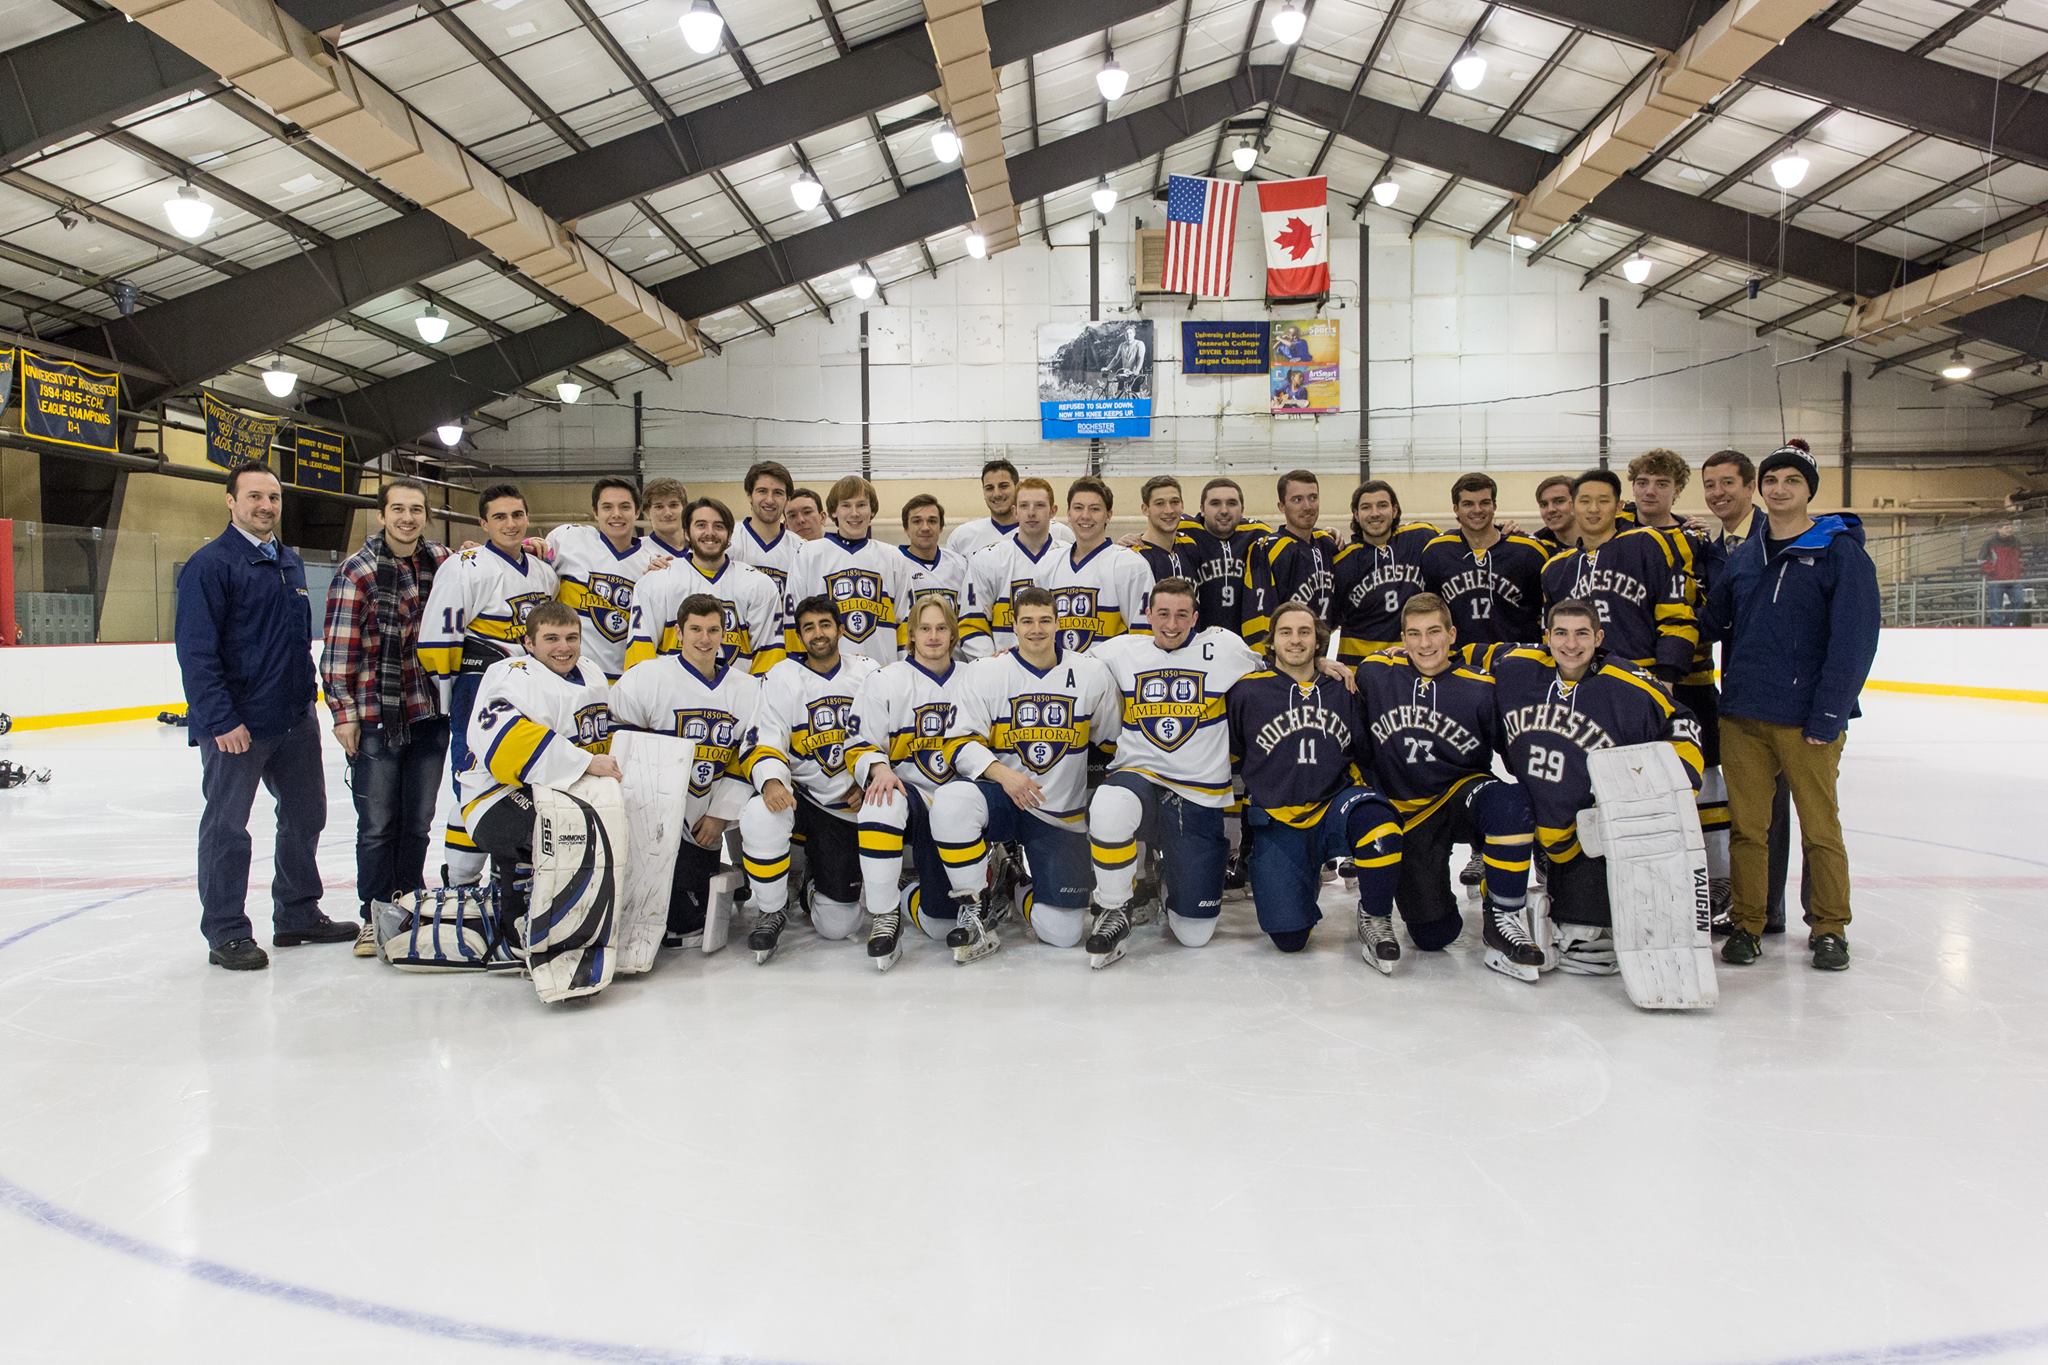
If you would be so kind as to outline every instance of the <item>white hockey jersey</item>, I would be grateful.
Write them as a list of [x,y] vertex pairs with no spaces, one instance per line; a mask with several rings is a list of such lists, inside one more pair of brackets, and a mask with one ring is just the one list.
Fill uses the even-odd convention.
[[[986,516],[963,523],[954,530],[943,547],[949,552],[967,558],[987,547],[1014,534],[1018,527],[1016,522],[1000,523]],[[1053,541],[1069,544],[1074,543],[1073,531],[1063,523],[1056,521],[1049,526]]]
[[444,711],[448,705],[451,683],[459,672],[481,672],[500,659],[523,655],[525,620],[534,608],[557,597],[558,579],[553,569],[536,555],[523,554],[516,560],[490,543],[455,553],[438,568],[422,617],[417,654],[424,669],[438,684]]
[[1032,813],[1048,823],[1077,830],[1085,828],[1089,747],[1114,743],[1121,723],[1121,697],[1108,666],[1091,656],[1061,654],[1041,673],[1014,650],[964,666],[955,685],[960,732],[976,741],[963,746],[955,764],[966,777],[978,778],[996,761],[1035,778],[1044,793],[1044,803]]
[[724,638],[719,657],[720,668],[733,667],[759,675],[783,659],[782,595],[766,574],[727,558],[712,575],[706,576],[689,557],[646,575],[640,586],[626,657],[629,667],[652,657],[676,653],[679,647],[676,612],[687,597],[700,593],[716,597],[725,608]]
[[788,596],[790,581],[795,572],[805,542],[789,530],[779,529],[774,541],[763,542],[748,519],[742,518],[727,549],[731,559],[765,573],[784,598],[783,609],[786,617],[795,604]]
[[1003,651],[1015,645],[1013,598],[1016,592],[1037,584],[1042,573],[1066,551],[1057,538],[1050,538],[1036,555],[1021,544],[1013,532],[975,553],[967,564],[974,600],[974,617],[962,619],[962,658],[976,658]]
[[1162,649],[1151,636],[1128,635],[1101,643],[1091,655],[1109,667],[1121,696],[1121,728],[1109,769],[1134,772],[1201,805],[1220,809],[1230,805],[1232,782],[1225,695],[1246,674],[1266,666],[1263,660],[1236,635],[1214,627],[1194,634],[1177,650]]
[[787,658],[763,678],[764,691],[758,726],[762,746],[786,755],[796,783],[808,797],[829,810],[851,814],[848,799],[855,786],[847,764],[848,730],[855,696],[882,667],[866,656],[842,653],[836,667],[829,673],[818,673],[804,659]]
[[649,538],[636,536],[625,553],[618,552],[595,525],[566,525],[555,528],[546,538],[553,555],[552,566],[558,578],[558,600],[575,610],[583,622],[582,651],[600,666],[608,678],[615,680],[624,670],[635,591],[639,581],[648,571],[650,562],[667,553]]
[[612,689],[611,706],[615,725],[692,740],[695,747],[684,818],[692,825],[706,813],[730,821],[736,821],[752,790],[771,779],[791,780],[785,755],[760,745],[757,727],[762,688],[760,680],[737,668],[722,668],[707,678],[675,654],[634,664]]
[[874,763],[890,761],[899,777],[928,796],[956,776],[955,759],[967,738],[959,731],[957,697],[964,665],[951,664],[945,674],[934,674],[914,659],[905,659],[884,667],[864,684],[854,699],[852,732],[845,757],[863,788],[869,783]]
[[1140,552],[1106,540],[1078,562],[1073,549],[1067,547],[1047,557],[1035,582],[1055,596],[1060,647],[1067,652],[1084,653],[1098,643],[1130,633],[1149,634],[1149,600],[1154,578],[1150,565]]
[[[907,643],[905,616],[909,564],[895,546],[871,538],[851,542],[831,532],[805,545],[787,595],[792,606],[818,594],[831,599],[841,626],[843,651],[866,655],[885,665],[903,657]],[[795,654],[801,649],[793,620],[785,623],[786,653]]]
[[937,595],[952,605],[961,625],[960,648],[956,648],[956,655],[962,659],[976,657],[963,649],[971,631],[985,631],[985,614],[977,612],[966,559],[943,548],[937,549],[935,559],[929,562],[919,559],[908,546],[898,546],[907,568],[905,603],[912,606],[922,596]]
[[564,788],[585,774],[592,754],[608,752],[610,731],[609,690],[600,668],[587,654],[568,675],[558,675],[539,660],[523,655],[495,663],[483,673],[469,728],[470,762],[456,777],[466,829],[474,830],[479,820],[509,792],[537,783]]

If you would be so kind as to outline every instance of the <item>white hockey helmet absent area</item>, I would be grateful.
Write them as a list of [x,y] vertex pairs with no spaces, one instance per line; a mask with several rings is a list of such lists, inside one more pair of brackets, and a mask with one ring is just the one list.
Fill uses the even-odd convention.
[[[1311,950],[1283,958],[1234,901],[1212,946],[1188,951],[1143,928],[1126,964],[1106,974],[1024,936],[970,968],[917,936],[891,974],[795,924],[766,968],[743,951],[674,953],[584,1004],[545,1008],[516,976],[408,976],[334,946],[282,950],[262,975],[206,968],[191,880],[198,767],[180,732],[143,724],[10,736],[12,758],[57,770],[52,784],[1,793],[0,1293],[9,1362],[612,1360],[914,1365],[918,1362],[1691,1362],[2048,1360],[2048,1166],[2039,1157],[2048,1108],[2048,849],[2048,708],[1879,695],[1853,730],[1843,780],[1857,891],[1853,970],[1837,976],[1808,969],[1797,924],[1753,969],[1723,969],[1717,1009],[1680,1015],[1635,1010],[1614,977],[1513,982],[1480,967],[1475,922],[1448,955],[1408,954],[1390,979],[1358,962],[1349,906],[1333,886]],[[349,913],[353,816],[330,748],[329,912]],[[268,876],[269,815],[258,805],[257,876]]]

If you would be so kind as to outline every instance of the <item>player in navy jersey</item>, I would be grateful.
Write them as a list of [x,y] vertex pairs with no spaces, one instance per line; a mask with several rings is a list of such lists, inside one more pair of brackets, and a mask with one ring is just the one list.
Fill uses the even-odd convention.
[[1403,821],[1401,862],[1396,897],[1411,940],[1423,950],[1439,950],[1454,941],[1463,927],[1446,872],[1453,844],[1465,843],[1481,849],[1487,966],[1533,982],[1543,957],[1522,923],[1534,830],[1528,795],[1517,783],[1495,777],[1491,767],[1500,739],[1493,680],[1483,672],[1456,664],[1456,634],[1447,605],[1434,594],[1418,594],[1402,610],[1402,655],[1372,654],[1358,668],[1359,694],[1370,743],[1373,774]]
[[1508,533],[1494,524],[1497,484],[1485,474],[1471,473],[1461,476],[1452,487],[1458,529],[1427,542],[1421,556],[1426,588],[1448,604],[1459,640],[1466,645],[1533,642],[1541,635],[1541,572],[1550,550],[1534,538]]
[[1333,860],[1354,860],[1359,876],[1359,932],[1366,960],[1386,972],[1398,957],[1389,914],[1399,873],[1401,824],[1391,808],[1367,782],[1358,764],[1365,736],[1358,701],[1341,680],[1325,675],[1317,666],[1327,645],[1327,631],[1303,602],[1283,603],[1272,623],[1271,668],[1250,673],[1231,688],[1225,701],[1232,750],[1245,786],[1248,821],[1257,831],[1250,862],[1250,878],[1259,924],[1282,952],[1300,952],[1321,916],[1317,904],[1321,866]]
[[1316,526],[1319,515],[1319,484],[1314,473],[1299,468],[1279,476],[1276,484],[1284,523],[1276,533],[1254,547],[1247,566],[1247,596],[1243,619],[1243,638],[1256,648],[1264,647],[1272,615],[1285,600],[1306,601],[1319,620],[1329,623],[1334,585],[1334,562],[1340,547],[1335,535]]
[[1542,580],[1547,604],[1570,599],[1590,602],[1598,612],[1612,654],[1653,672],[1666,686],[1675,686],[1688,676],[1699,641],[1685,564],[1664,532],[1644,528],[1622,529],[1616,524],[1621,488],[1619,476],[1596,468],[1572,481],[1580,537],[1544,565]]
[[1245,519],[1242,489],[1233,479],[1219,477],[1210,479],[1202,488],[1199,517],[1183,517],[1180,529],[1198,544],[1193,580],[1198,588],[1198,621],[1202,628],[1218,627],[1236,632],[1242,623],[1248,562],[1254,545],[1272,533],[1272,527],[1261,521]]
[[1334,563],[1333,626],[1338,635],[1338,659],[1354,666],[1368,655],[1397,643],[1401,634],[1400,611],[1410,597],[1424,590],[1421,560],[1423,547],[1440,533],[1429,522],[1402,523],[1400,502],[1391,485],[1380,479],[1361,483],[1352,496],[1352,541],[1340,550]]
[[1605,656],[1597,608],[1585,601],[1567,600],[1551,607],[1544,647],[1499,647],[1488,651],[1503,748],[1511,772],[1528,792],[1557,935],[1560,969],[1586,974],[1607,974],[1616,970],[1605,860],[1585,855],[1578,841],[1577,818],[1594,802],[1584,756],[1591,750],[1661,741],[1671,742],[1696,785],[1702,769],[1697,723],[1650,676],[1621,660]]

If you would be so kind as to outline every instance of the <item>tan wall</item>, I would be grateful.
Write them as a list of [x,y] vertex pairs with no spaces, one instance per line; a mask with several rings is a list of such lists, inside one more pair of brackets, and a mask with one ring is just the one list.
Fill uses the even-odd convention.
[[[101,618],[101,641],[168,640],[173,624],[174,568],[228,524],[224,486],[216,484],[156,474],[131,474],[127,480]],[[204,455],[204,436],[168,427],[161,434],[166,461],[177,465],[209,467]]]

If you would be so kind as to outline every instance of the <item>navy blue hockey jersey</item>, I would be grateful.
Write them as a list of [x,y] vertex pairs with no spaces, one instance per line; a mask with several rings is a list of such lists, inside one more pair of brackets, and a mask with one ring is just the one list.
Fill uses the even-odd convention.
[[1483,672],[1459,665],[1431,677],[1423,675],[1407,658],[1375,653],[1359,664],[1357,677],[1372,773],[1409,828],[1433,812],[1450,793],[1491,772],[1498,733],[1493,679]]
[[1555,556],[1544,566],[1542,580],[1546,605],[1574,598],[1588,601],[1599,611],[1606,653],[1653,670],[1668,682],[1681,682],[1690,672],[1699,637],[1688,575],[1689,553],[1682,557],[1666,533],[1646,528],[1623,531],[1592,551],[1573,545]]
[[1523,535],[1504,535],[1484,551],[1473,551],[1458,530],[1431,539],[1421,551],[1425,588],[1447,600],[1460,644],[1533,643],[1541,638],[1542,602],[1542,571],[1550,550],[1541,542]]
[[1255,545],[1248,561],[1246,581],[1249,591],[1244,610],[1242,636],[1256,648],[1262,648],[1270,633],[1271,617],[1278,607],[1291,599],[1306,602],[1319,620],[1330,623],[1334,581],[1334,563],[1341,547],[1334,533],[1316,527],[1306,539],[1285,527]]
[[1422,566],[1422,548],[1440,534],[1434,525],[1418,522],[1398,526],[1385,546],[1376,546],[1357,538],[1340,550],[1335,561],[1332,611],[1339,640],[1338,659],[1353,666],[1379,649],[1401,641],[1401,609],[1410,598],[1425,590]]
[[1340,680],[1319,674],[1306,686],[1275,670],[1260,670],[1246,675],[1227,693],[1226,708],[1233,760],[1243,780],[1247,801],[1282,823],[1299,828],[1313,827],[1322,817],[1331,800],[1348,787],[1365,783],[1359,762],[1363,734],[1357,700]]

